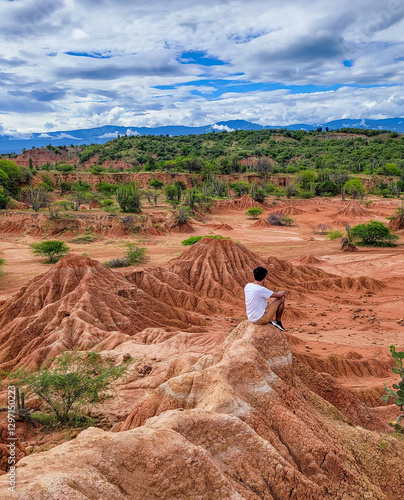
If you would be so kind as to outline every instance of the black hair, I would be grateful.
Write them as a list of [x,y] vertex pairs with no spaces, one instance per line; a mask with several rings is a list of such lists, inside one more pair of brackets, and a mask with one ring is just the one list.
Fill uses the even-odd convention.
[[268,272],[269,271],[265,268],[260,266],[253,270],[255,280],[258,281],[262,281],[266,276]]

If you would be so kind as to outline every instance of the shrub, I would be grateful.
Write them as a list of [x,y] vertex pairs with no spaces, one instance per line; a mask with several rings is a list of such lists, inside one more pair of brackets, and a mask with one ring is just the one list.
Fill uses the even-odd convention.
[[182,241],[182,245],[189,246],[190,246],[196,243],[202,239],[203,238],[222,239],[231,239],[228,237],[224,237],[220,235],[208,235],[206,236],[193,236],[187,239]]
[[164,186],[164,182],[157,179],[153,179],[149,181],[149,186],[154,187],[152,188],[158,189]]
[[400,238],[396,235],[391,233],[391,229],[381,222],[375,221],[371,221],[366,224],[360,224],[352,228],[352,232],[355,239],[360,240],[360,244],[364,246],[392,246],[394,241]]
[[342,237],[343,235],[344,234],[340,231],[338,230],[334,230],[329,232],[328,231],[327,238],[332,241]]
[[180,226],[186,224],[192,215],[187,207],[180,207],[179,209],[175,210],[173,214],[174,216],[174,224],[176,224]]
[[248,216],[250,216],[255,219],[260,215],[263,213],[263,209],[260,207],[251,207],[247,209],[246,214]]
[[137,183],[131,183],[118,188],[116,192],[116,198],[118,203],[120,207],[123,212],[140,213],[141,211],[141,207],[140,194],[139,187]]
[[32,209],[36,212],[41,208],[47,207],[50,202],[51,198],[47,190],[42,187],[27,186],[21,189],[20,197],[22,201],[30,205]]
[[330,225],[322,223],[319,223],[317,227],[317,231],[321,234],[325,235],[326,234],[332,229]]
[[75,168],[73,165],[65,164],[55,165],[55,169],[60,172],[70,172],[75,170]]
[[99,192],[105,196],[109,196],[115,194],[115,193],[119,186],[118,185],[102,182],[101,182],[96,185],[96,188]]
[[67,254],[69,250],[65,242],[56,240],[50,240],[31,244],[31,248],[32,248],[35,255],[40,255],[48,258],[50,263],[55,262],[63,256]]
[[26,387],[27,394],[35,394],[44,402],[57,422],[64,424],[71,424],[71,418],[75,411],[85,409],[98,403],[108,396],[112,389],[112,382],[126,376],[132,363],[128,362],[115,366],[113,359],[103,359],[100,354],[93,352],[82,353],[75,351],[65,351],[55,359],[50,361],[46,364],[42,364],[38,371],[34,372],[21,369],[14,373],[12,377],[20,387]]
[[314,197],[315,196],[315,192],[311,190],[299,190],[298,193],[298,197],[304,199],[309,199]]
[[[394,402],[400,409],[400,411],[404,411],[404,369],[403,365],[404,353],[402,350],[397,352],[394,345],[390,345],[390,351],[392,356],[395,361],[397,366],[392,366],[392,372],[400,376],[401,380],[396,384],[392,385],[393,389],[388,389],[385,383],[384,386],[384,390],[386,394],[381,397],[383,402],[388,402],[392,397]],[[389,423],[397,432],[404,433],[404,415],[400,415],[395,421]]]
[[126,254],[124,257],[118,258],[113,259],[105,263],[106,266],[110,268],[128,267],[129,266],[139,264],[144,262],[147,250],[146,248],[142,247],[137,247],[130,243],[127,244],[128,249]]
[[5,193],[4,189],[1,185],[0,188],[0,209],[6,209],[10,199]]
[[356,198],[363,197],[364,192],[365,190],[363,185],[361,181],[357,178],[354,178],[349,180],[345,183],[343,187],[344,191],[350,195],[352,199]]
[[230,188],[234,190],[238,196],[242,196],[249,193],[250,191],[250,187],[251,187],[249,183],[245,181],[238,181],[230,184]]
[[71,240],[69,240],[73,243],[78,243],[76,244],[83,243],[89,243],[93,242],[97,240],[97,236],[92,234],[86,234],[77,237]]
[[3,274],[2,266],[4,265],[5,261],[4,259],[0,258],[0,277],[3,276],[4,272]]
[[267,222],[272,225],[279,226],[290,226],[292,225],[294,221],[290,216],[285,214],[281,212],[277,213],[271,213],[267,218]]

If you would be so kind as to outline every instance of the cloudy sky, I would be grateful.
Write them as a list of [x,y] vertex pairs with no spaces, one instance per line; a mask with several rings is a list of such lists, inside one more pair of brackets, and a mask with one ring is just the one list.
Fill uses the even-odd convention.
[[36,132],[87,128],[105,125],[150,126],[175,124],[203,125],[231,119],[244,119],[264,125],[285,125],[295,123],[318,123],[343,118],[382,118],[404,116],[404,0],[246,0],[0,0],[0,131]]

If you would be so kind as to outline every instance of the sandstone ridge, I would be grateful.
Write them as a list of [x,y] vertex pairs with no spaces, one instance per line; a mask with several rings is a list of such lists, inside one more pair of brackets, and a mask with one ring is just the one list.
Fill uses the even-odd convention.
[[[130,416],[112,432],[91,428],[81,433],[76,440],[62,444],[47,452],[25,457],[18,464],[18,497],[25,500],[90,499],[201,498],[218,499],[317,499],[346,498],[399,499],[404,478],[402,464],[404,457],[404,443],[395,440],[390,443],[388,455],[380,449],[380,435],[354,426],[349,419],[307,387],[294,370],[292,357],[286,337],[269,325],[257,326],[245,321],[232,331],[222,346],[210,355],[202,356],[191,369],[172,378],[162,385],[148,398],[136,406]],[[0,496],[6,500],[17,497],[7,491],[6,476],[0,478]]]

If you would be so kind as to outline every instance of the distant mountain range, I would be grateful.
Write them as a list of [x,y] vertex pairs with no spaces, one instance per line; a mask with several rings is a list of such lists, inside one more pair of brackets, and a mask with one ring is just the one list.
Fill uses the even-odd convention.
[[213,132],[240,130],[258,130],[272,128],[285,128],[291,130],[315,130],[321,126],[324,131],[327,126],[331,130],[343,128],[352,128],[386,130],[404,133],[404,118],[387,118],[389,119],[371,120],[364,119],[360,120],[347,119],[331,121],[323,124],[319,123],[310,125],[306,124],[295,124],[287,126],[268,125],[263,126],[242,120],[236,120],[224,121],[209,125],[197,127],[177,126],[167,126],[151,128],[143,127],[126,127],[109,125],[97,128],[40,133],[6,135],[0,135],[0,153],[20,153],[23,148],[41,147],[50,144],[54,146],[67,145],[79,145],[95,143],[102,144],[120,135],[168,135],[173,136],[180,135],[201,134]]

